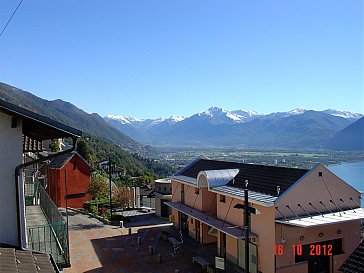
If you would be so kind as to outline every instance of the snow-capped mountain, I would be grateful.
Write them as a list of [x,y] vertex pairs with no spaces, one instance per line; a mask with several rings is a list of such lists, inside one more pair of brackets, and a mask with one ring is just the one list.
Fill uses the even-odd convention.
[[129,136],[144,144],[161,145],[216,145],[220,146],[243,145],[258,147],[299,147],[322,148],[325,140],[363,116],[362,114],[345,111],[333,110],[316,111],[298,108],[285,112],[280,112],[265,114],[250,110],[237,110],[231,111],[218,107],[210,107],[209,109],[186,118],[174,115],[169,118],[147,119],[140,119],[132,117],[116,116],[109,115],[104,118],[107,122]]
[[185,117],[176,115],[173,115],[168,119],[172,122],[179,122],[185,119]]
[[241,121],[244,122],[248,121],[260,116],[263,116],[264,114],[256,112],[257,111],[249,110],[233,110],[232,113],[239,116]]
[[[174,124],[193,117],[195,118],[199,117],[203,119],[209,119],[219,124],[223,123],[230,124],[247,122],[255,119],[255,118],[272,116],[277,117],[286,117],[298,115],[301,115],[310,110],[305,109],[301,108],[296,108],[292,110],[285,112],[277,112],[264,115],[264,114],[251,110],[235,110],[231,111],[218,107],[210,107],[210,108],[200,113],[198,113],[190,117],[186,118],[182,116],[174,115],[167,119],[162,117],[155,119],[141,119],[133,117],[127,116],[129,117],[118,115],[114,116],[112,115],[108,115],[103,118],[107,121],[116,121],[121,124],[138,125],[156,125],[162,123],[169,123]],[[364,116],[363,114],[346,111],[330,109],[322,111],[316,111],[335,116],[355,120],[360,118]]]
[[241,123],[249,121],[255,118],[264,115],[255,111],[247,110],[239,110],[229,111],[222,108],[216,107],[212,107],[201,113],[195,114],[200,117],[204,117],[215,121],[215,123],[224,123],[228,124]]
[[143,119],[139,119],[132,117],[126,117],[119,115],[115,116],[111,115],[108,115],[103,118],[106,120],[112,120],[120,122],[122,124],[129,124],[141,122],[145,121]]
[[189,118],[199,119],[210,120],[212,123],[217,124],[227,124],[238,123],[243,122],[244,118],[241,116],[234,113],[218,107],[210,107],[210,108],[201,113],[196,114]]
[[306,112],[308,110],[301,108],[296,108],[290,111],[286,112],[286,115],[285,116],[300,115]]
[[364,114],[349,112],[350,111],[336,110],[332,109],[328,109],[321,112],[323,112],[324,113],[344,118],[354,119],[358,119],[364,116],[362,115]]

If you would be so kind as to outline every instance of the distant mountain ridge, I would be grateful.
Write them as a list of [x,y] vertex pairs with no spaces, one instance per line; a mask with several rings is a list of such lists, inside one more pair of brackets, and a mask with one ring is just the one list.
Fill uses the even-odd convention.
[[144,146],[118,130],[106,122],[101,116],[96,113],[89,114],[70,103],[59,99],[53,101],[49,101],[38,97],[28,92],[0,82],[0,98],[43,115],[81,130],[84,132],[88,132],[92,134],[114,143],[131,152],[142,152]]
[[343,150],[347,151],[364,150],[364,117],[361,118],[337,133],[329,140],[327,144],[327,148],[335,150]]
[[238,110],[230,111],[217,107],[212,107],[204,111],[186,118],[182,117],[178,119],[137,119],[132,117],[114,116],[109,115],[103,118],[121,131],[142,143],[146,144],[166,146],[180,146],[184,145],[197,146],[239,146],[269,148],[293,148],[298,149],[325,148],[327,141],[340,131],[364,115],[345,111],[328,109],[323,111],[315,111],[298,108],[285,112],[278,112],[265,115],[251,110]]

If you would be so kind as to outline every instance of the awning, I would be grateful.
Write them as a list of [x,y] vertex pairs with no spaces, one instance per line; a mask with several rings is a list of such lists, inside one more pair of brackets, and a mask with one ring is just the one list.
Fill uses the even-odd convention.
[[[208,215],[190,207],[185,205],[178,202],[165,202],[166,205],[179,211],[189,216],[194,218],[207,225],[214,228],[235,238],[238,239],[244,238],[245,234],[245,230],[237,226],[234,226],[230,224]],[[251,232],[250,237],[258,238],[257,237],[257,235]]]
[[290,225],[307,228],[312,227],[324,225],[334,224],[342,222],[357,220],[364,219],[364,208],[358,208],[356,209],[345,210],[341,211],[332,213],[327,213],[310,217],[308,216],[301,217],[297,217],[290,219],[279,219],[274,222],[284,224]]

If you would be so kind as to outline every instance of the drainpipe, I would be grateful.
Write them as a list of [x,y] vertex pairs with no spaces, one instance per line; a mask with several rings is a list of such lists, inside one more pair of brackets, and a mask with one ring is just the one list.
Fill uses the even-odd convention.
[[22,246],[23,240],[22,233],[23,229],[21,223],[21,208],[20,199],[19,184],[19,180],[20,170],[30,165],[45,161],[67,153],[72,152],[76,150],[77,144],[76,146],[77,139],[76,137],[72,137],[73,143],[73,147],[70,149],[54,154],[41,158],[28,162],[18,165],[15,169],[15,178],[16,192],[17,208],[18,214],[17,212],[18,232],[18,243],[19,247],[23,250],[27,250]]

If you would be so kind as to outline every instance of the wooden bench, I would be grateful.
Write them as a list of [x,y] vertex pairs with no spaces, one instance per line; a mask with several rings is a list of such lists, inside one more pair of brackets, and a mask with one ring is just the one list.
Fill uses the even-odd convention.
[[195,263],[195,262],[201,265],[204,270],[206,270],[207,266],[208,266],[211,264],[203,258],[199,256],[195,256],[192,258],[192,262]]

